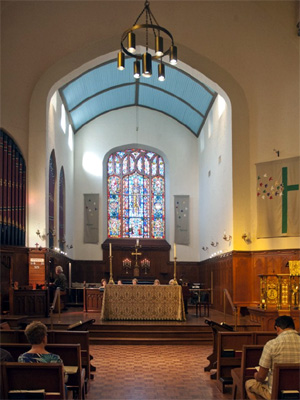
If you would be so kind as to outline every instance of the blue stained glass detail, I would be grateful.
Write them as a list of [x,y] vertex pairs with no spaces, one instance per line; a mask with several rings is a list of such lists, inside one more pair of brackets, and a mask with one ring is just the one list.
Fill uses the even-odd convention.
[[134,171],[135,167],[135,161],[131,156],[130,158],[130,172]]
[[165,171],[164,168],[164,163],[161,157],[159,157],[159,174],[162,176],[164,176]]
[[157,158],[155,157],[152,161],[152,166],[151,164],[152,168],[152,174],[153,176],[157,174]]
[[127,155],[124,159],[123,164],[123,174],[125,174],[129,172],[128,163],[128,157]]
[[144,173],[147,175],[151,174],[150,173],[150,163],[148,159],[148,158],[145,157],[144,162]]

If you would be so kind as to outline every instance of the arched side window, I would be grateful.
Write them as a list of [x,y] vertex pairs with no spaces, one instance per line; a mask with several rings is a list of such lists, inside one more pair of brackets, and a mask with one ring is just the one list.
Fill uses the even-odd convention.
[[65,178],[63,166],[60,171],[59,184],[59,247],[61,251],[64,251],[65,247]]
[[0,128],[0,245],[6,245],[25,246],[25,229],[26,197],[26,168],[25,161],[20,150],[12,138],[4,131]]
[[56,178],[57,174],[56,170],[56,159],[54,149],[51,153],[49,163],[49,204],[48,218],[49,228],[49,248],[53,248],[54,246],[54,241],[56,233],[55,229],[56,203]]
[[108,196],[107,200],[108,218],[108,238],[140,238],[161,239],[165,239],[165,164],[163,158],[159,155],[153,152],[140,149],[129,149],[122,151],[118,151],[110,155],[107,164],[107,190]]

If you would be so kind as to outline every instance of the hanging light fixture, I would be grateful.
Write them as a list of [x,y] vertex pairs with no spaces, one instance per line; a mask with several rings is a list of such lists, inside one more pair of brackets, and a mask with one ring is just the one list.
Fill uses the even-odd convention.
[[[140,76],[140,60],[142,63],[142,76],[148,78],[152,76],[152,60],[158,60],[158,78],[161,82],[165,80],[165,67],[162,61],[164,56],[169,55],[169,62],[173,65],[177,64],[177,48],[174,44],[173,36],[168,30],[160,26],[151,11],[149,1],[145,1],[144,7],[132,27],[128,29],[122,34],[121,41],[121,49],[118,55],[117,68],[122,71],[125,67],[125,54],[136,59],[134,63],[134,76],[137,80]],[[146,50],[145,54],[138,54],[136,50],[136,34],[138,31],[145,32],[145,36],[144,43],[140,44],[145,46]],[[155,53],[151,56],[149,49],[149,39],[154,41],[150,45],[153,45],[155,49]],[[145,24],[138,24],[140,19],[145,12]],[[164,51],[164,39],[167,39],[168,44],[168,48]],[[149,34],[151,31],[153,35],[153,39]]]

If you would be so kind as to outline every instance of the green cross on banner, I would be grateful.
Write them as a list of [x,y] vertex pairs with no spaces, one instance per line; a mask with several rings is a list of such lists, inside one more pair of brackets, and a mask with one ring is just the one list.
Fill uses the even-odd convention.
[[279,160],[257,164],[257,180],[256,184],[257,204],[257,237],[261,238],[265,237],[300,236],[299,204],[300,200],[299,189],[300,176],[299,171],[300,161],[300,157],[296,157],[283,160]]

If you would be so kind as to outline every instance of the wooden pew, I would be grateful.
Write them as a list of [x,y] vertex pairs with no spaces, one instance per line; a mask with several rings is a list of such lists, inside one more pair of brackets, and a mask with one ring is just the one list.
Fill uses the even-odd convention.
[[[256,344],[263,345],[270,340],[276,338],[276,332],[262,331],[244,331],[240,332],[218,332],[217,339],[217,386],[224,394],[225,385],[231,385],[233,382],[231,374],[231,369],[240,367],[241,365],[242,349],[243,345],[249,345]],[[225,354],[223,349],[231,349],[235,353],[230,356],[228,352]]]
[[[52,353],[59,355],[63,361],[66,370],[74,369],[72,373],[68,371],[68,380],[66,384],[68,389],[77,392],[77,399],[84,399],[85,397],[84,382],[85,384],[85,371],[82,367],[81,362],[81,353],[79,344],[47,344],[46,350]],[[18,360],[18,356],[26,352],[31,348],[30,344],[16,343],[1,343],[1,347],[10,352],[16,362]]]
[[[1,370],[3,385],[3,399],[9,399],[9,392],[13,390],[36,390],[45,389],[45,399],[51,399],[66,400],[66,394],[64,382],[64,373],[62,364],[46,363],[41,364],[27,363],[20,363],[14,362],[12,363],[1,363]],[[28,397],[29,399],[33,397]]]
[[[271,400],[284,399],[282,391],[287,390],[294,390],[300,392],[300,363],[294,364],[290,363],[284,364],[274,364],[273,376],[272,391],[271,396]],[[299,399],[299,392],[298,397]]]
[[254,331],[253,334],[253,344],[262,345],[263,345],[268,342],[268,341],[276,338],[277,336],[276,331]]
[[263,350],[263,345],[244,345],[242,349],[241,368],[235,368],[231,370],[231,374],[233,381],[232,395],[232,399],[246,399],[245,383],[247,379],[252,379],[256,370],[255,367],[259,365],[259,361]]
[[244,331],[242,332],[218,332],[217,359],[217,386],[222,393],[226,392],[225,391],[225,385],[231,385],[233,382],[231,375],[231,370],[234,368],[239,368],[241,365],[241,361],[242,349],[243,345],[248,345],[253,343],[253,333]]
[[[209,365],[204,368],[204,371],[210,371],[215,368],[216,368],[217,360],[217,348],[218,342],[217,338],[218,332],[223,331],[233,331],[232,327],[226,324],[220,324],[214,321],[206,319],[205,323],[211,327],[213,335],[213,353],[208,356],[207,359],[209,361]],[[212,374],[211,374],[210,378],[212,379],[216,379],[216,373]]]
[[[91,379],[90,366],[89,336],[89,331],[80,331],[48,330],[48,343],[67,344],[81,344],[81,352],[82,366],[85,370],[86,388],[86,393],[89,386],[89,380]],[[28,343],[27,339],[25,335],[24,330],[0,330],[0,343]]]
[[48,343],[65,344],[63,343],[75,344],[77,343],[81,345],[81,354],[82,366],[85,370],[85,388],[86,394],[89,389],[90,379],[92,379],[90,367],[90,362],[89,339],[89,331],[77,331],[49,330],[48,333]]

